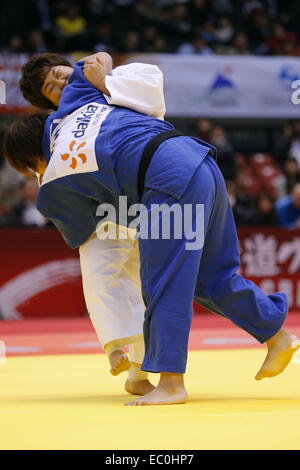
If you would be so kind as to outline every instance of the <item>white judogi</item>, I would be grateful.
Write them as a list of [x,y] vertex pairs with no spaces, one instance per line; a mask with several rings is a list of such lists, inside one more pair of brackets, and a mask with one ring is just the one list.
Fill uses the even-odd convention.
[[[106,240],[101,240],[94,234],[79,250],[85,300],[91,319],[99,340],[107,353],[115,348],[129,345],[130,358],[132,362],[141,364],[144,355],[143,324],[145,307],[142,299],[140,287],[140,268],[138,242],[130,237],[126,239]],[[111,96],[104,95],[109,105],[117,105],[124,106],[156,118],[163,119],[165,112],[165,106],[163,90],[163,74],[156,65],[135,63],[115,68],[110,75],[106,76],[105,84]],[[124,227],[119,227],[120,230],[128,230]]]

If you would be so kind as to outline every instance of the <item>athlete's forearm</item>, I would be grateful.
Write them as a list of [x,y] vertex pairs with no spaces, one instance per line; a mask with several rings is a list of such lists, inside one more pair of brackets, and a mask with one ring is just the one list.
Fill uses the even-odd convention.
[[81,61],[85,61],[84,68],[84,75],[90,82],[93,86],[106,95],[110,96],[110,93],[106,86],[105,81],[105,76],[111,74],[112,68],[113,63],[112,58],[108,53],[102,52],[93,55],[82,58]]
[[82,62],[98,60],[99,61],[104,65],[105,69],[105,74],[110,74],[112,70],[113,65],[113,61],[111,55],[105,52],[101,52],[94,54],[82,58],[78,61],[84,61]]

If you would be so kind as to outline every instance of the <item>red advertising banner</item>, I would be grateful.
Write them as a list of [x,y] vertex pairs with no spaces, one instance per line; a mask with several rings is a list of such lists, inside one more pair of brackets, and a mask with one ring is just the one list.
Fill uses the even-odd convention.
[[0,233],[0,257],[1,261],[0,272],[0,318],[9,319],[28,317],[50,317],[83,316],[86,312],[85,302],[83,297],[78,250],[72,250],[66,245],[58,231],[54,229],[31,230],[29,229],[19,230],[2,229]]
[[300,230],[290,230],[278,228],[256,228],[240,228],[238,232],[240,244],[241,258],[241,274],[245,277],[253,281],[262,288],[265,293],[270,294],[276,291],[282,291],[288,294],[290,309],[300,309]]
[[[82,288],[78,250],[72,250],[66,245],[61,236],[55,229],[29,230],[13,230],[7,229],[0,231],[0,318],[9,319],[28,317],[50,317],[83,316],[86,312]],[[291,309],[300,309],[300,231],[293,231],[276,228],[240,228],[239,233],[241,256],[241,272],[245,277],[254,281],[268,294],[277,291],[284,291],[288,295]]]

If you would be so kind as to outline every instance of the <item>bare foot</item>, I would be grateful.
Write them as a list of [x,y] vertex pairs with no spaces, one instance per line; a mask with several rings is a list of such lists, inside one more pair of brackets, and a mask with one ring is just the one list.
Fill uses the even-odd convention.
[[255,377],[256,380],[260,380],[266,377],[272,377],[277,375],[284,371],[284,370],[293,358],[296,351],[300,349],[300,341],[298,338],[282,328],[274,335],[274,336],[267,341],[268,352],[265,360],[261,368]]
[[144,395],[150,392],[155,388],[149,381],[150,380],[131,381],[127,380],[125,384],[125,390],[129,393],[135,395]]
[[183,374],[178,374],[166,373],[162,372],[160,380],[158,386],[148,393],[142,397],[138,398],[131,402],[125,403],[126,406],[135,406],[156,405],[160,405],[181,404],[185,403],[187,399],[187,393],[184,386],[183,379]]
[[113,376],[116,376],[123,372],[128,370],[130,366],[130,362],[128,356],[120,349],[116,349],[118,350],[115,350],[110,354],[109,359],[111,367],[110,371]]
[[153,390],[142,397],[132,401],[125,404],[127,406],[135,406],[156,405],[184,404],[187,400],[187,393],[184,388],[178,389],[171,392],[159,386]]

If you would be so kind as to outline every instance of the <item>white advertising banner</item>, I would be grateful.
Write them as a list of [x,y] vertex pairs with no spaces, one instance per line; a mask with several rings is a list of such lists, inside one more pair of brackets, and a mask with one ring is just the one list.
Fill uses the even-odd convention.
[[165,96],[168,116],[200,117],[265,118],[300,118],[300,58],[294,57],[221,56],[194,56],[162,54],[132,55],[129,61],[144,62],[158,65],[164,74]]
[[19,89],[19,81],[21,77],[21,67],[30,59],[29,55],[24,53],[20,54],[1,53],[0,56],[0,112],[21,111],[28,106]]

